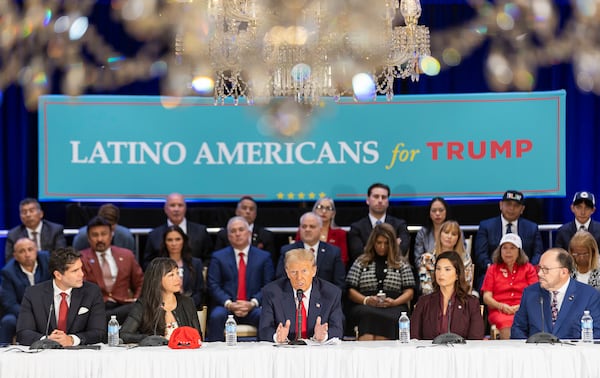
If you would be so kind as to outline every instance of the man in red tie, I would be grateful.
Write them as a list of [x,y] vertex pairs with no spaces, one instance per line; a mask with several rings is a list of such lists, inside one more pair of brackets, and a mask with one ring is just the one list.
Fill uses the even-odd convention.
[[[310,338],[318,342],[323,342],[332,338],[341,338],[343,334],[343,314],[341,308],[341,289],[323,279],[316,277],[317,268],[313,253],[305,249],[294,249],[285,254],[285,268],[287,277],[278,279],[263,288],[263,303],[259,329],[259,340],[264,341],[270,341],[278,343],[284,343],[290,340]],[[300,318],[302,326],[298,325]]]
[[82,344],[93,344],[101,342],[106,332],[104,305],[99,287],[92,283],[83,281],[84,276],[80,254],[71,247],[57,249],[51,253],[49,263],[49,270],[53,279],[27,288],[25,292],[17,322],[17,342],[23,345],[30,345],[35,341],[47,338],[55,341],[64,346],[76,346]]
[[207,327],[207,341],[224,341],[223,329],[228,314],[234,314],[238,323],[258,326],[260,316],[261,288],[273,280],[274,270],[270,253],[257,248],[250,244],[251,233],[247,222],[243,217],[237,216],[230,219],[227,225],[227,229],[230,246],[213,253],[208,270],[207,285],[212,304]]

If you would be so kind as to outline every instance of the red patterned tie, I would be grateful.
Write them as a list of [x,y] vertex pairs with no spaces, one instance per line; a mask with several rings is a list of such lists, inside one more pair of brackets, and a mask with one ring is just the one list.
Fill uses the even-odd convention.
[[62,292],[60,294],[62,298],[60,304],[59,311],[59,315],[58,319],[57,328],[62,331],[67,332],[67,322],[68,306],[66,298],[68,293]]
[[242,252],[240,252],[239,255],[240,258],[238,268],[238,291],[237,300],[247,300],[246,289],[246,264],[244,258],[245,254]]

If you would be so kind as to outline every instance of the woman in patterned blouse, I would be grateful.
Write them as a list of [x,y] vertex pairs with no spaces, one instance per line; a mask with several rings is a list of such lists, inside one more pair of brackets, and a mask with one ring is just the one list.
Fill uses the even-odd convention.
[[593,235],[587,231],[582,230],[575,233],[569,244],[569,252],[574,259],[576,268],[572,275],[572,278],[596,288],[600,290],[600,280],[599,247]]
[[356,259],[349,271],[346,280],[349,291],[349,298],[354,304],[350,312],[350,321],[358,325],[359,340],[374,340],[397,339],[398,333],[397,321],[402,312],[408,312],[408,305],[414,294],[415,281],[409,265],[404,261],[397,258],[400,254],[395,232],[391,225],[384,223],[375,226],[367,242],[364,253]]

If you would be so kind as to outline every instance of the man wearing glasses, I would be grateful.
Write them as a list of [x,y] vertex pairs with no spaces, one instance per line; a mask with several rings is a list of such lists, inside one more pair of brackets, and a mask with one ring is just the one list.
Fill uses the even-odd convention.
[[515,316],[511,331],[511,339],[524,339],[538,332],[547,332],[556,336],[560,339],[580,339],[581,335],[580,321],[585,309],[589,310],[592,317],[597,320],[594,325],[594,339],[600,338],[600,292],[590,286],[570,278],[574,268],[574,260],[568,252],[560,248],[551,248],[542,255],[538,268],[539,282],[529,286],[524,290],[519,309]]

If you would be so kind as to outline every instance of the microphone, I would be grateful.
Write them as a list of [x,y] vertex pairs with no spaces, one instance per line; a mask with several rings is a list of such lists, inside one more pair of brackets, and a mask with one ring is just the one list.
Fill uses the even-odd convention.
[[[161,317],[159,312],[156,318],[154,326],[154,335],[148,336],[141,340],[138,344],[140,346],[151,346],[149,347],[167,345],[169,341],[165,337],[157,335],[157,328],[159,320]],[[162,310],[164,311],[164,301],[159,305],[158,310]]]
[[439,335],[433,339],[432,343],[435,344],[447,345],[450,344],[465,344],[466,342],[463,337],[457,334],[450,331],[452,308],[452,302],[450,299],[448,302],[448,306],[447,310],[448,314],[448,329],[446,333]]
[[562,342],[556,336],[550,333],[546,333],[544,329],[545,328],[544,307],[544,303],[543,296],[540,295],[539,299],[541,312],[542,329],[541,332],[536,333],[530,336],[526,341],[526,343],[548,343],[552,344]]
[[63,349],[62,345],[56,341],[48,338],[50,320],[54,310],[54,303],[52,302],[50,306],[45,331],[45,339],[37,340],[31,344],[30,349]]
[[302,325],[302,317],[301,310],[303,294],[303,289],[297,289],[296,294],[298,302],[296,309],[296,338],[288,343],[290,345],[306,345],[306,342],[303,340],[301,340]]

